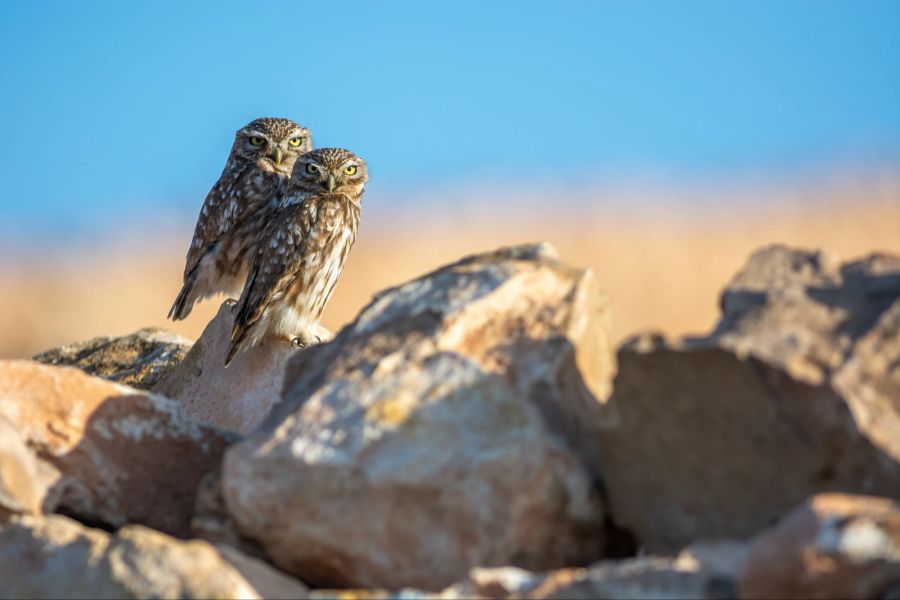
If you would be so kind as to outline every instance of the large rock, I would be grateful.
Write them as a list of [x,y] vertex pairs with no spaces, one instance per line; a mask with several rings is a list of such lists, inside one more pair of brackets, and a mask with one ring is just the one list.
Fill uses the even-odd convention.
[[[258,344],[238,353],[228,367],[223,364],[230,345],[233,317],[230,305],[225,302],[181,363],[165,375],[152,390],[157,393],[179,400],[188,416],[243,435],[256,428],[280,397],[283,381],[285,366],[289,358],[298,352],[289,345],[267,336]],[[330,340],[334,335],[320,326],[316,333],[324,341]]]
[[900,504],[887,499],[836,494],[825,494],[814,498],[788,515],[770,530],[758,535],[753,542],[739,578],[740,597],[758,599],[888,599],[900,597]]
[[263,598],[303,598],[307,592],[305,586],[268,566],[227,547],[216,547],[199,540],[184,542],[141,526],[128,526],[111,535],[99,530],[86,528],[66,517],[53,515],[46,517],[18,517],[0,529],[0,597],[5,598]]
[[642,336],[621,347],[615,393],[602,415],[602,473],[616,522],[626,527],[651,551],[670,552],[698,538],[750,536],[816,492],[835,490],[900,497],[900,367],[900,259],[877,255],[844,266],[827,254],[774,247],[759,251],[722,294],[723,320],[709,337],[672,341],[652,336]]
[[468,258],[379,295],[334,341],[301,353],[288,364],[284,396],[260,430],[227,452],[223,468],[223,491],[227,508],[242,533],[257,540],[276,564],[318,586],[440,589],[465,575],[470,567],[504,565],[541,569],[591,562],[603,553],[603,508],[573,447],[593,442],[585,433],[599,402],[606,398],[614,365],[609,345],[607,304],[592,273],[560,264],[549,246],[516,247]]
[[44,512],[59,511],[87,521],[118,527],[128,523],[140,523],[176,535],[187,535],[197,487],[202,476],[216,468],[231,437],[221,432],[188,419],[175,401],[87,375],[74,368],[48,366],[29,361],[0,361],[0,413],[8,419],[24,442],[52,474],[49,487],[41,502]]
[[60,366],[74,366],[89,374],[141,389],[150,389],[185,357],[192,344],[190,340],[161,328],[146,328],[129,335],[118,337],[98,337],[90,340],[68,344],[40,353],[32,358],[38,362]]

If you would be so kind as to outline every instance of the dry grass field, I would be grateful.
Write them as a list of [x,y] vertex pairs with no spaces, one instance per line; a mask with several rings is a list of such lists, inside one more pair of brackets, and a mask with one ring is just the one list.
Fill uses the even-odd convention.
[[[405,210],[367,205],[360,235],[332,301],[326,311],[324,324],[335,329],[348,322],[377,290],[409,279],[463,255],[513,243],[543,240],[553,243],[567,262],[592,268],[611,298],[616,340],[647,327],[673,334],[707,331],[717,316],[718,292],[756,247],[777,242],[804,247],[823,247],[849,259],[874,251],[900,252],[900,173],[861,177],[846,176],[827,181],[683,190],[677,194],[655,191],[596,190],[573,202],[556,203],[551,189],[531,196],[471,194],[458,203],[432,198]],[[179,287],[183,255],[193,223],[187,222],[166,233],[134,230],[127,241],[109,239],[84,250],[61,249],[0,264],[0,357],[23,357],[64,342],[100,335],[123,334],[144,326],[164,326],[195,339],[219,306],[217,301],[201,303],[187,321],[172,325],[164,317]]]

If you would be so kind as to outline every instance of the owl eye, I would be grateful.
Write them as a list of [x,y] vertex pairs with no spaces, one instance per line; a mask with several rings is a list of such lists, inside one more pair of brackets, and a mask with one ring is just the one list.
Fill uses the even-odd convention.
[[357,166],[352,165],[344,168],[343,172],[348,175],[354,175],[357,171]]
[[260,146],[265,144],[266,142],[264,138],[258,136],[254,136],[249,139],[252,146]]
[[311,163],[307,163],[306,166],[306,172],[310,174],[314,174],[319,172],[320,168],[316,165]]
[[289,145],[293,147],[298,147],[300,146],[302,142],[302,138],[300,137],[295,137],[290,139],[289,140]]

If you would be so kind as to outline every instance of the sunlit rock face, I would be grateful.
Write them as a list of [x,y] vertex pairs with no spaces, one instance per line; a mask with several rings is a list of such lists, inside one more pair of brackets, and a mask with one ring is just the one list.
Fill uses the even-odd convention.
[[222,483],[226,506],[241,532],[261,544],[277,565],[319,585],[439,588],[464,576],[473,565],[513,565],[536,569],[587,563],[601,556],[604,542],[603,507],[581,450],[591,445],[590,419],[607,394],[614,366],[608,335],[608,307],[592,273],[563,265],[547,245],[517,247],[470,257],[381,294],[332,342],[301,353],[288,364],[283,399],[260,430],[232,449],[225,460]]

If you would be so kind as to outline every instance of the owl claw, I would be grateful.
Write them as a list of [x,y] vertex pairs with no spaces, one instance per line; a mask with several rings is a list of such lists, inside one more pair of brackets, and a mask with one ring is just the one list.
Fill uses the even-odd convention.
[[227,306],[232,307],[234,307],[238,302],[238,300],[233,298],[227,298],[224,302]]
[[310,336],[307,332],[299,336],[295,337],[291,340],[291,346],[294,348],[305,348],[311,345],[321,343],[322,341],[321,337],[317,335]]

